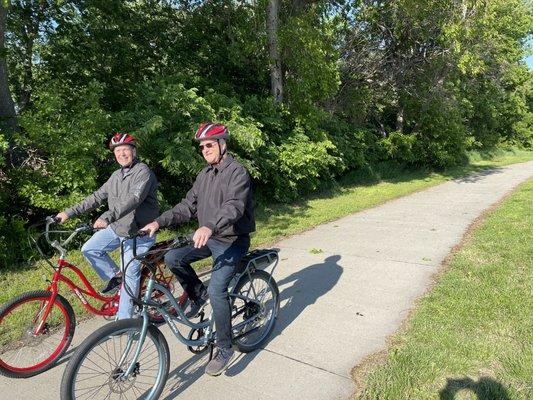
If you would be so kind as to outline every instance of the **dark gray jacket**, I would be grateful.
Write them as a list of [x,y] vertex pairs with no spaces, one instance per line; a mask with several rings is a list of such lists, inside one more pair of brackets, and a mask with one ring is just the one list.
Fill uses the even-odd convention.
[[154,174],[145,163],[136,161],[131,168],[121,168],[115,171],[103,186],[79,203],[65,210],[69,217],[81,214],[98,207],[107,201],[108,211],[104,212],[100,218],[106,220],[117,234],[121,236],[127,236],[136,232],[159,215],[159,207],[157,197],[157,180]]
[[193,218],[197,218],[200,226],[205,226],[212,229],[214,238],[226,241],[233,241],[238,236],[255,232],[255,224],[251,186],[251,179],[246,169],[231,156],[227,156],[216,166],[208,166],[199,173],[192,187],[181,202],[171,209],[165,212],[156,220],[161,227],[180,224],[188,221]]

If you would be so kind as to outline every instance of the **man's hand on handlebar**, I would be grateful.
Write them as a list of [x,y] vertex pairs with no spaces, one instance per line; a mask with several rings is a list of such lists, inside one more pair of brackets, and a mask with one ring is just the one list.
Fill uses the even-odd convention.
[[154,221],[150,223],[141,228],[140,231],[145,232],[151,237],[153,237],[156,231],[159,229],[159,225],[157,221]]
[[69,217],[65,212],[60,212],[54,217],[57,221],[57,222],[61,224],[65,222]]
[[103,229],[107,227],[108,225],[107,221],[106,221],[103,219],[99,218],[94,222],[93,227],[95,229]]

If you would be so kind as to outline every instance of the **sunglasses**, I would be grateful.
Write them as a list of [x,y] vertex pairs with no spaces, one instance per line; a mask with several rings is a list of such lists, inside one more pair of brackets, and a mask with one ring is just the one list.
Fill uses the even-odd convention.
[[200,145],[199,146],[200,151],[203,151],[205,147],[206,148],[210,149],[210,148],[214,147],[215,143],[208,143]]

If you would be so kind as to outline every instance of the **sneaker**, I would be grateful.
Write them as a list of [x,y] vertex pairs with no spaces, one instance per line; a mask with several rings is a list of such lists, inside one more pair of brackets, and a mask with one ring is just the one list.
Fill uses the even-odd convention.
[[205,371],[208,375],[213,376],[217,376],[223,373],[229,366],[231,360],[234,354],[234,351],[231,347],[227,349],[217,349],[216,353],[206,366]]
[[109,294],[115,291],[118,289],[122,281],[122,277],[117,277],[115,276],[108,281],[106,286],[99,291],[103,294]]
[[190,319],[196,317],[207,301],[208,300],[202,297],[194,301],[193,300],[189,301],[184,311],[186,317]]

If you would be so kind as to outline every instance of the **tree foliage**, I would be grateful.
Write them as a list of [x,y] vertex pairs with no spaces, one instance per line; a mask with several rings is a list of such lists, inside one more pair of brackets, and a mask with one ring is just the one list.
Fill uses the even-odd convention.
[[[463,162],[467,150],[512,145],[533,147],[533,78],[523,60],[532,31],[533,14],[531,2],[519,0],[263,0],[257,2],[228,0],[11,0],[9,8],[2,6],[4,42],[0,48],[0,82],[10,82],[1,87],[0,106],[12,124],[0,127],[0,244],[16,242],[24,224],[76,202],[101,185],[115,165],[104,143],[114,130],[129,131],[139,139],[139,155],[158,174],[163,209],[181,198],[204,163],[191,136],[199,122],[213,119],[227,124],[232,132],[231,151],[247,166],[253,178],[255,191],[264,201],[287,201],[331,183],[344,173],[380,160],[442,168]],[[22,259],[23,254],[0,248],[0,265]],[[271,5],[277,6],[277,24],[272,28]],[[277,89],[271,88],[272,71]]]

